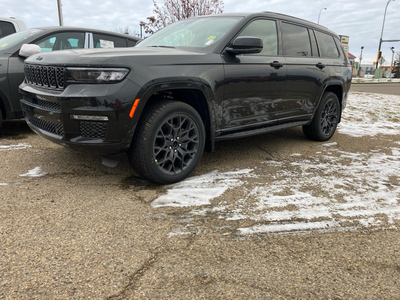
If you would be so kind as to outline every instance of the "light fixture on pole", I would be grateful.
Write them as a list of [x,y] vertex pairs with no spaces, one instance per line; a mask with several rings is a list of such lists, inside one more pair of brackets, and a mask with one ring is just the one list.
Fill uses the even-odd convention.
[[381,47],[383,34],[385,21],[387,9],[388,6],[391,1],[396,1],[394,0],[388,0],[387,4],[386,5],[384,15],[382,27],[380,39],[379,43],[379,47],[377,57],[376,65],[376,69],[378,69],[379,61],[380,58],[382,53],[381,52]]
[[[327,10],[327,8],[322,8],[319,13],[318,20],[318,25],[320,21],[320,16],[322,11],[325,10]],[[393,0],[393,1],[394,1],[395,0]]]
[[359,59],[359,63],[358,76],[360,76],[361,67],[362,55],[364,47],[365,46],[361,46],[361,51]]
[[390,69],[390,73],[389,78],[392,78],[392,70],[394,58],[394,52],[395,54],[394,47],[390,47],[390,49],[392,52],[392,56]]

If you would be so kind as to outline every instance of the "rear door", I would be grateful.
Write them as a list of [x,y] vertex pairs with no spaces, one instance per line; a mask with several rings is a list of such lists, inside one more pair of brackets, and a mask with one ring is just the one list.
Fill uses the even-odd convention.
[[324,83],[329,77],[329,69],[325,60],[320,57],[316,41],[315,35],[313,30],[301,25],[284,22],[280,22],[283,44],[283,54],[286,60],[287,66],[287,74],[284,98],[285,114],[281,116],[289,120],[304,119],[308,119],[313,113],[318,103],[323,87]]

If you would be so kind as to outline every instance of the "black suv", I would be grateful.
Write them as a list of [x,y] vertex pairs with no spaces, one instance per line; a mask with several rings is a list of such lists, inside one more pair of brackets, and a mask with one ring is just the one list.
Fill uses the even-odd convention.
[[35,55],[25,61],[25,82],[20,86],[21,100],[26,121],[35,132],[56,143],[73,148],[101,153],[105,165],[117,165],[120,155],[127,152],[131,163],[141,176],[158,183],[167,184],[182,180],[190,175],[199,163],[204,150],[213,151],[215,141],[249,136],[300,125],[308,138],[322,142],[331,138],[341,118],[351,83],[351,69],[337,35],[326,28],[310,22],[280,14],[266,12],[247,14],[228,14],[198,17],[172,24],[130,49],[76,50]]

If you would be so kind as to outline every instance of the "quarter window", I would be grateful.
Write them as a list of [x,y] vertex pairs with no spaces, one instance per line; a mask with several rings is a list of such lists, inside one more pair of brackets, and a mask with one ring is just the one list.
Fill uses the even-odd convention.
[[307,28],[287,23],[281,23],[283,38],[283,54],[286,56],[302,56],[308,57],[312,56],[310,41],[308,30]]
[[332,36],[318,31],[315,31],[319,48],[321,57],[330,58],[337,58],[339,57],[339,53],[333,38]]
[[255,55],[278,55],[278,44],[277,33],[276,22],[271,20],[256,20],[251,23],[241,32],[239,36],[251,36],[261,38],[263,42],[263,48],[261,52]]
[[108,48],[123,47],[127,47],[127,42],[125,38],[114,37],[112,36],[101,34],[93,33],[94,45],[95,48]]

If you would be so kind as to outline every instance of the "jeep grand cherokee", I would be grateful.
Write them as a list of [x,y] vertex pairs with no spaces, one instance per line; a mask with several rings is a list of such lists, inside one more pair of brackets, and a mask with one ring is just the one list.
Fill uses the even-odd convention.
[[325,27],[289,16],[268,12],[247,14],[228,14],[198,17],[175,23],[149,37],[132,49],[73,50],[35,55],[25,61],[25,81],[20,87],[21,101],[26,121],[35,132],[56,143],[76,149],[93,151],[102,154],[104,164],[117,165],[121,154],[128,153],[131,164],[141,176],[158,183],[167,184],[183,180],[191,174],[199,163],[204,150],[212,151],[216,141],[254,135],[295,126],[303,126],[304,135],[313,140],[324,141],[332,137],[341,118],[351,81],[351,73],[348,60],[340,44],[339,37]]

